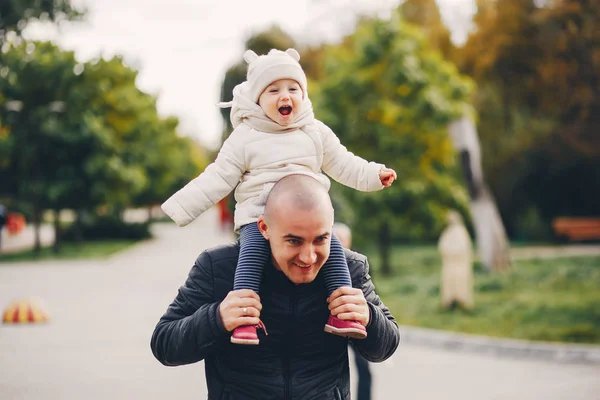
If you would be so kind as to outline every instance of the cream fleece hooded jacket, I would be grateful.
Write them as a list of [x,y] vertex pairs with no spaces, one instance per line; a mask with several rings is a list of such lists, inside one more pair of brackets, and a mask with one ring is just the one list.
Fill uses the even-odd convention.
[[267,196],[272,187],[279,179],[292,174],[304,174],[314,177],[329,191],[330,182],[323,172],[340,183],[361,191],[374,191],[382,189],[379,173],[383,165],[367,161],[348,151],[329,127],[314,117],[311,103],[307,96],[303,102],[301,113],[293,124],[284,127],[271,120],[263,111],[261,107],[248,97],[247,81],[234,88],[234,100],[229,103],[220,103],[222,107],[232,106],[231,119],[234,130],[222,146],[215,161],[208,166],[200,175],[191,181],[162,204],[162,210],[180,226],[187,225],[235,189],[236,208],[234,218],[235,230],[249,223],[256,222],[263,213]]

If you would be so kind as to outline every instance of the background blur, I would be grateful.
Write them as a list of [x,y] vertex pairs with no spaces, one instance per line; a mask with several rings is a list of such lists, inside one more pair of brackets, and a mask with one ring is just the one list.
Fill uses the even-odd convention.
[[[347,148],[366,159],[386,164],[399,173],[393,187],[377,193],[359,193],[334,183],[331,191],[338,219],[353,228],[354,248],[368,255],[378,290],[401,324],[503,337],[569,343],[600,344],[600,125],[600,4],[591,0],[296,0],[293,4],[276,1],[0,0],[0,205],[1,233],[0,262],[13,262],[107,257],[157,235],[155,227],[168,222],[156,207],[210,164],[230,130],[228,109],[219,111],[215,103],[230,100],[233,87],[245,79],[246,65],[241,56],[247,48],[263,54],[272,48],[297,48],[309,80],[308,90],[317,117],[330,126]],[[496,241],[508,257],[498,267],[487,265],[475,245],[475,309],[440,307],[440,257],[436,244],[451,209],[460,212],[475,243],[480,233],[475,222],[472,173],[449,133],[449,125],[463,118],[473,121],[477,135],[470,145],[481,172],[481,187],[499,225]],[[234,201],[226,197],[219,210],[225,233],[230,231],[228,216]]]
[[[467,201],[456,160],[445,131],[449,121],[467,113],[476,120],[482,151],[483,169],[510,238],[517,241],[553,241],[552,220],[562,216],[598,216],[596,196],[599,184],[598,91],[597,5],[591,1],[545,1],[505,0],[500,8],[497,1],[444,0],[436,1],[297,1],[292,12],[270,1],[236,5],[236,12],[214,2],[179,1],[175,3],[116,1],[43,2],[26,12],[26,1],[4,1],[2,16],[1,122],[2,198],[10,208],[21,210],[34,222],[41,210],[119,208],[157,204],[204,167],[229,131],[214,104],[231,98],[231,88],[243,78],[245,67],[240,59],[245,47],[262,53],[273,47],[298,47],[311,82],[310,91],[318,117],[331,126],[347,147],[366,158],[384,162],[400,171],[401,184],[389,191],[353,199],[345,220],[354,218],[368,238],[383,227],[376,221],[362,221],[356,206],[381,208],[375,217],[392,222],[390,236],[395,240],[433,240],[443,228],[439,218],[448,206],[465,210]],[[80,193],[78,204],[74,204],[73,192]]]

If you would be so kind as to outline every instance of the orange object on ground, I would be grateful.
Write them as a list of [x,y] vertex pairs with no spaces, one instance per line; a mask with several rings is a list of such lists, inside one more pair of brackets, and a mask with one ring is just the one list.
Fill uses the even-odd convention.
[[8,324],[33,323],[44,323],[49,321],[49,315],[41,304],[34,299],[27,299],[25,300],[20,300],[12,302],[4,311],[3,316],[3,323]]
[[587,218],[583,217],[561,217],[553,220],[553,228],[558,237],[565,237],[572,241],[600,240],[600,217],[591,217]]
[[26,227],[26,222],[25,218],[22,214],[16,213],[8,213],[6,220],[6,227],[9,235],[13,236],[18,234]]

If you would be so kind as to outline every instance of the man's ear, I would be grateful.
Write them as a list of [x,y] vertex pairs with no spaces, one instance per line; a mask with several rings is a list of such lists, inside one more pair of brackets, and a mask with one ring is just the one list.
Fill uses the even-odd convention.
[[258,228],[261,233],[265,239],[265,240],[269,240],[268,230],[268,226],[264,216],[260,216],[257,222]]

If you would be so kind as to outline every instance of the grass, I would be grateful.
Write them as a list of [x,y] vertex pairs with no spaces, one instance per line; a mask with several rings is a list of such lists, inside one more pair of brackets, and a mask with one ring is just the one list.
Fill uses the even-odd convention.
[[57,254],[53,252],[52,248],[48,247],[43,248],[39,254],[34,253],[33,250],[29,250],[21,252],[8,254],[0,254],[0,263],[5,262],[20,262],[31,261],[54,260],[94,259],[99,259],[106,258],[138,242],[135,240],[113,240],[109,241],[92,241],[86,242],[79,246],[73,243],[66,242],[62,244],[60,253]]
[[500,337],[507,337],[534,340],[580,343],[600,343],[600,256],[520,260],[514,262],[512,274],[487,274],[477,263],[474,268],[475,309],[471,312],[460,309],[446,310],[440,306],[440,282],[441,260],[435,246],[398,246],[393,251],[393,274],[390,278],[381,276],[377,268],[378,258],[375,253],[369,253],[375,283],[379,294],[401,324]]

